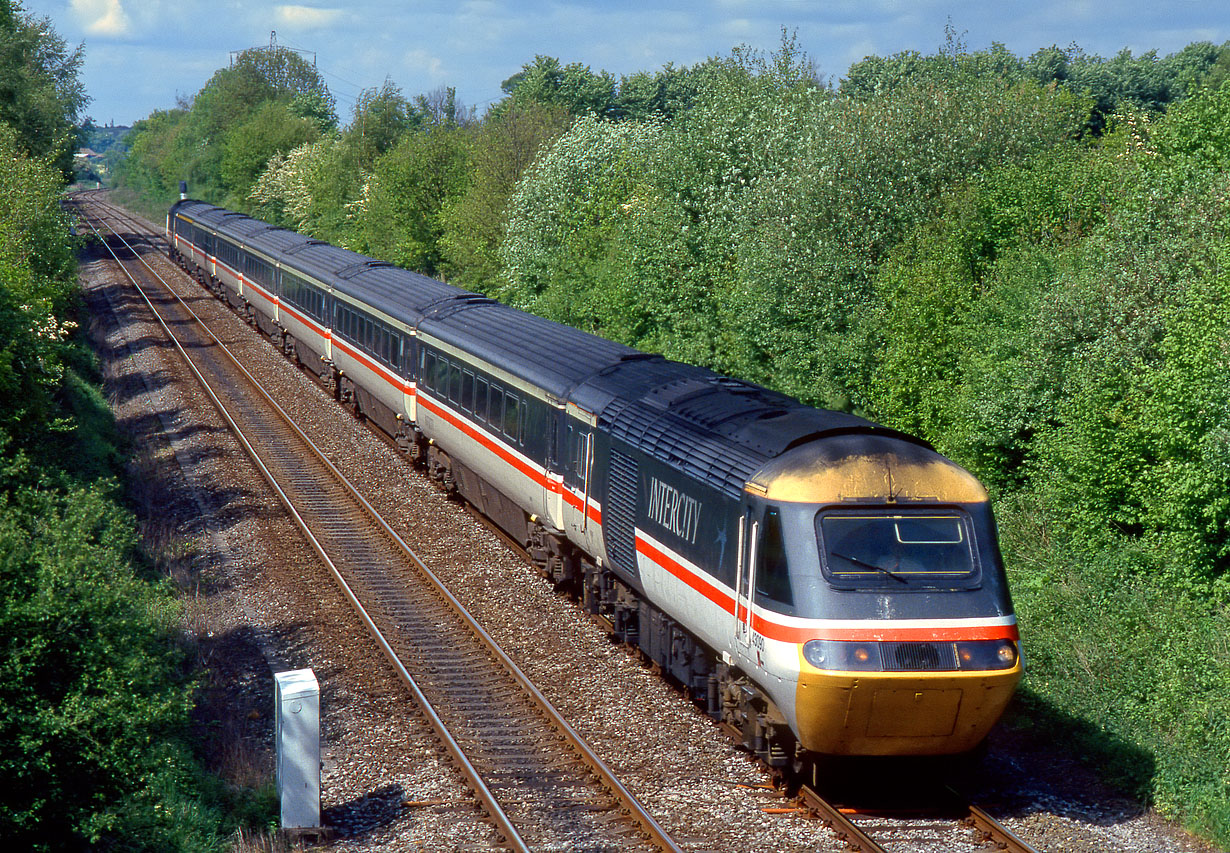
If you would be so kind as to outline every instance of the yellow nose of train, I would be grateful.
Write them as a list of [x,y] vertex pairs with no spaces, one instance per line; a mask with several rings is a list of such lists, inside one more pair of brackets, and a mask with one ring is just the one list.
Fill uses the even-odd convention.
[[748,485],[749,494],[787,515],[802,515],[791,554],[797,565],[812,565],[815,620],[796,620],[793,632],[798,670],[793,699],[798,741],[809,752],[838,755],[943,755],[971,751],[984,739],[1007,706],[1022,675],[1017,628],[1005,582],[986,491],[969,473],[927,448],[873,437],[847,437],[815,442],[784,454],[765,466]]
[[1012,668],[992,671],[881,672],[821,670],[809,663],[800,644],[800,674],[796,694],[797,727],[802,746],[813,752],[840,755],[942,755],[971,751],[983,740],[1004,711],[1023,672],[1014,644],[1008,643],[1013,656]]

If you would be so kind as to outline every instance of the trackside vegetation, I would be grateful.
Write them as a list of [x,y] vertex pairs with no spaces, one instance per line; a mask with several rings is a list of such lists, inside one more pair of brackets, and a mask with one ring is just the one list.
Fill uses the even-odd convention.
[[616,77],[540,55],[504,84],[506,96],[478,118],[446,90],[408,99],[389,81],[365,94],[344,126],[311,76],[263,78],[261,68],[294,60],[277,54],[219,72],[194,99],[138,123],[119,173],[122,190],[163,207],[187,178],[196,195],[431,274],[589,331],[778,388],[813,404],[856,412],[922,436],[979,475],[992,490],[1029,664],[1022,694],[1006,724],[1068,745],[1108,778],[1214,841],[1230,845],[1230,168],[1230,47],[1199,43],[1169,56],[1120,54],[1109,59],[1051,46],[1022,59],[999,45],[971,52],[950,29],[937,53],[868,57],[828,84],[788,33],[770,56],[741,48],[692,67]]
[[0,295],[0,834],[9,848],[24,850],[221,851],[240,817],[268,821],[252,798],[203,773],[192,747],[190,724],[197,686],[176,593],[142,543],[121,482],[130,452],[98,387],[100,375],[82,334],[86,321],[75,275],[80,243],[60,205],[72,161],[77,119],[87,100],[76,79],[80,53],[67,50],[48,21],[31,17],[9,0],[0,4]]

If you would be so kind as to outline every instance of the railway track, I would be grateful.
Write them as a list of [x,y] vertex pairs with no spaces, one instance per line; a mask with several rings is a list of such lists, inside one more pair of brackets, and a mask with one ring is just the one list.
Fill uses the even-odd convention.
[[[840,807],[811,788],[805,787],[800,790],[799,799],[803,810],[822,821],[852,850],[861,853],[884,853],[900,844],[903,836],[916,834],[921,830],[948,834],[959,828],[972,835],[971,846],[980,844],[983,849],[1020,853],[1040,853],[1036,849],[1017,836],[983,810],[967,802],[965,798],[950,789],[951,801],[944,812],[933,817],[914,818],[887,823],[873,810],[864,811]],[[947,814],[958,815],[948,819]]]
[[214,336],[141,255],[161,256],[153,242],[126,241],[120,234],[131,229],[129,216],[93,198],[76,203],[82,221],[96,233],[142,296],[194,374],[397,671],[508,849],[679,850],[678,846],[431,571]]

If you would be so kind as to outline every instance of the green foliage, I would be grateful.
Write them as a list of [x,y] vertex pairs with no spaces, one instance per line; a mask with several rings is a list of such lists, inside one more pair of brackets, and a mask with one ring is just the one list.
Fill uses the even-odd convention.
[[505,236],[506,208],[517,182],[545,145],[554,141],[570,123],[571,117],[564,108],[531,103],[525,106],[510,104],[487,117],[480,126],[470,132],[469,173],[464,191],[446,201],[441,213],[442,232],[438,243],[442,272],[462,286],[485,293],[493,289],[501,270],[498,249]]
[[[1082,145],[1062,144],[1036,156],[1025,166],[995,168],[980,174],[950,197],[941,217],[916,229],[892,251],[875,275],[876,303],[859,321],[859,340],[866,340],[875,354],[869,397],[878,416],[903,429],[928,436],[953,455],[973,463],[983,478],[1004,486],[1021,479],[1032,433],[1051,417],[1055,394],[1063,385],[1063,376],[1054,371],[1059,345],[1048,343],[1059,331],[1038,299],[1040,288],[1066,273],[1053,253],[1077,243],[1103,220],[1102,204],[1118,188],[1119,171],[1091,161]],[[1093,260],[1078,253],[1071,263],[1077,267]]]
[[583,315],[572,316],[577,288],[576,273],[583,273],[583,266],[602,257],[604,250],[603,227],[629,199],[647,171],[649,151],[658,132],[657,125],[603,122],[591,115],[582,118],[530,169],[510,203],[508,233],[501,253],[511,284],[500,296],[512,304],[532,309],[545,295],[553,304],[555,317],[562,313],[586,327]]
[[[81,309],[75,278],[77,242],[60,204],[63,179],[54,149],[31,157],[28,144],[42,129],[39,120],[15,128],[0,120],[0,180],[7,201],[0,213],[0,830],[9,845],[24,850],[102,849],[212,851],[221,849],[219,798],[201,796],[199,771],[187,735],[195,685],[187,674],[178,607],[171,590],[142,565],[133,518],[121,506],[115,481],[124,455],[105,400],[85,379],[94,375],[93,359],[75,332]],[[39,61],[54,64],[66,58],[51,49]]]
[[436,275],[440,262],[439,240],[443,230],[441,211],[464,190],[467,176],[467,136],[455,127],[433,125],[421,131],[404,135],[396,146],[378,161],[355,213],[355,234],[350,247],[428,275]]
[[1224,758],[1230,751],[1230,733],[1223,724],[1229,676],[1217,638],[1225,638],[1230,588],[1230,303],[1225,264],[1230,234],[1230,190],[1225,177],[1225,89],[1190,97],[1157,122],[1132,114],[1114,117],[1100,146],[1089,148],[1066,143],[1023,163],[984,172],[949,196],[942,216],[917,228],[890,255],[875,277],[880,306],[863,319],[876,346],[872,400],[889,423],[922,432],[945,451],[973,467],[1002,497],[1000,523],[1031,664],[1026,683],[1031,695],[1078,722],[1090,755],[1110,751],[1102,766],[1193,826],[1217,839],[1230,838],[1230,807]]
[[0,451],[6,455],[21,450],[39,452],[42,435],[52,421],[55,398],[64,374],[64,340],[76,325],[72,284],[75,261],[71,243],[64,239],[70,225],[58,206],[62,177],[50,163],[30,160],[18,152],[16,134],[0,123],[0,185],[6,186],[6,204],[0,211]]
[[[272,157],[311,142],[319,135],[318,125],[313,119],[296,116],[289,104],[278,99],[266,102],[246,120],[230,128],[223,143],[223,158],[221,164],[221,179],[235,199],[246,200],[256,180],[265,170]],[[227,205],[235,206],[234,202],[228,200]]]
[[350,205],[352,197],[360,192],[359,181],[364,175],[347,168],[355,164],[355,152],[340,134],[328,134],[313,142],[272,157],[266,169],[258,179],[250,195],[255,214],[271,222],[294,228],[300,232],[337,243],[344,243],[350,231]]
[[195,177],[186,171],[191,140],[187,138],[187,109],[178,109],[167,111],[157,110],[148,117],[135,123],[128,138],[131,146],[127,157],[116,164],[115,175],[120,185],[168,206],[178,194],[178,180],[192,180],[193,195],[206,196],[196,184]]
[[1057,541],[1045,520],[1047,512],[1029,499],[1005,502],[1000,513],[1003,543],[1028,656],[1025,714],[1048,726],[1048,737],[1062,739],[1103,774],[1200,833],[1223,842],[1227,837],[1227,789],[1230,783],[1225,756],[1230,753],[1230,646],[1230,614],[1156,583],[1137,569],[1152,561],[1147,549],[1124,543],[1093,556],[1074,553]]
[[504,81],[501,85],[511,104],[524,105],[531,103],[562,107],[575,116],[590,114],[609,116],[613,113],[616,90],[616,80],[608,72],[594,73],[580,62],[563,66],[557,58],[539,55],[534,61],[523,66],[521,71]]
[[814,68],[787,36],[779,53],[769,58],[738,50],[688,111],[652,134],[622,143],[633,131],[593,119],[578,123],[524,179],[510,212],[504,256],[512,301],[640,346],[659,346],[671,353],[774,385],[810,401],[845,406],[865,369],[849,331],[853,319],[871,306],[871,278],[891,247],[935,209],[944,190],[986,165],[1018,160],[1074,134],[1085,117],[1080,99],[1024,85],[1010,88],[974,75],[906,83],[871,101],[836,98],[816,83]]
[[857,99],[879,96],[907,83],[948,78],[952,73],[971,74],[988,79],[997,78],[1010,85],[1029,80],[1045,87],[1061,86],[1075,94],[1091,98],[1093,106],[1086,129],[1100,135],[1112,115],[1131,111],[1155,114],[1165,111],[1170,105],[1196,92],[1202,85],[1219,84],[1230,64],[1230,48],[1205,42],[1191,44],[1176,53],[1160,59],[1154,50],[1135,57],[1126,49],[1108,59],[1085,52],[1074,43],[1065,49],[1054,45],[1040,49],[1023,61],[997,42],[985,51],[968,51],[949,24],[945,46],[935,56],[909,51],[887,57],[870,56],[852,66],[841,83],[841,94]]
[[379,157],[392,148],[403,134],[422,123],[422,117],[391,80],[387,78],[381,87],[364,90],[357,98],[349,131],[346,136],[347,141],[356,151],[356,159],[361,169],[369,169]]
[[272,98],[289,97],[295,100],[301,116],[316,115],[326,127],[335,124],[335,102],[318,71],[293,49],[275,47],[244,50],[236,57],[230,69],[233,78],[243,82],[239,85],[259,94],[253,105]]
[[92,362],[73,332],[79,308],[75,280],[74,240],[58,202],[63,180],[50,158],[35,161],[19,151],[17,133],[0,123],[0,177],[8,202],[0,215],[0,513],[0,829],[10,846],[31,850],[102,848],[133,850],[218,850],[218,815],[197,796],[198,772],[185,736],[194,687],[185,673],[177,607],[170,591],[140,570],[133,519],[118,503],[114,481],[121,455],[106,403],[82,378]]
[[1149,135],[1150,149],[1164,160],[1166,168],[1172,169],[1180,165],[1174,160],[1181,160],[1184,167],[1200,170],[1214,168],[1226,169],[1230,164],[1230,85],[1223,85],[1219,88],[1203,92],[1179,105]]
[[[22,490],[8,496],[0,516],[0,583],[5,589],[0,616],[0,741],[8,745],[0,759],[0,823],[6,836],[27,849],[63,849],[76,837],[98,841],[115,833],[128,834],[121,815],[137,806],[128,800],[168,772],[184,774],[185,756],[158,745],[182,732],[191,706],[191,686],[180,677],[181,654],[173,640],[178,618],[169,597],[132,575],[130,555],[135,543],[131,521],[98,489],[56,493]],[[159,824],[152,812],[143,820]]]
[[50,20],[25,14],[17,0],[1,0],[0,5],[0,121],[16,132],[17,147],[24,154],[38,158],[48,158],[67,181],[72,175],[73,155],[77,146],[76,126],[80,113],[90,100],[77,76],[84,58],[81,47],[71,50],[55,31]]
[[621,78],[614,106],[615,117],[622,120],[645,121],[651,119],[669,120],[689,110],[700,95],[720,73],[721,63],[716,60],[709,60],[689,68],[681,68],[669,63],[656,73],[638,72]]
[[231,67],[218,70],[191,102],[183,102],[176,110],[158,111],[135,124],[129,138],[132,150],[116,171],[118,183],[137,192],[168,203],[178,195],[178,182],[187,180],[193,197],[235,207],[245,208],[255,180],[272,157],[302,145],[336,124],[333,100],[317,71],[292,50],[262,48],[242,52]]
[[526,109],[534,105],[561,109],[574,116],[594,115],[604,119],[641,121],[670,119],[687,111],[706,88],[720,73],[721,61],[712,59],[688,68],[668,64],[657,72],[639,72],[616,79],[606,71],[595,73],[586,65],[574,63],[564,66],[556,58],[539,55],[501,85],[509,97],[492,108],[490,115],[497,118],[507,109]]

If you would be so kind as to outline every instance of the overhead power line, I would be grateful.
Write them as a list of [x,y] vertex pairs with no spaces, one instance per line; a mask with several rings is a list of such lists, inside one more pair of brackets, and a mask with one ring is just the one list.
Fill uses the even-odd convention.
[[270,40],[268,46],[260,45],[243,50],[229,52],[230,58],[230,64],[233,68],[236,57],[246,52],[256,50],[268,52],[274,52],[280,50],[286,50],[295,52],[305,56],[310,54],[312,58],[312,66],[316,67],[316,52],[284,45],[278,45],[276,38],[276,31],[271,31],[270,36]]

